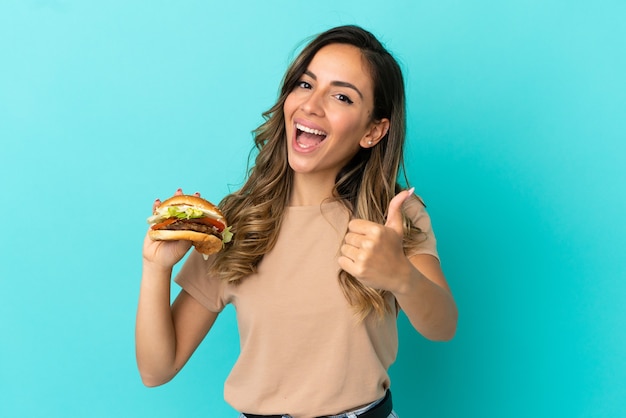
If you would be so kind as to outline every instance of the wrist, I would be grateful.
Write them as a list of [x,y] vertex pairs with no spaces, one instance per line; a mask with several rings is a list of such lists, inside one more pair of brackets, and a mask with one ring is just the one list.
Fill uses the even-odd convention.
[[171,277],[172,272],[173,270],[173,266],[166,266],[144,258],[143,261],[143,274],[149,276],[164,276]]
[[420,273],[412,264],[407,258],[406,262],[405,267],[402,272],[397,277],[395,289],[392,292],[394,295],[399,296],[411,294],[418,285],[421,278],[424,278]]

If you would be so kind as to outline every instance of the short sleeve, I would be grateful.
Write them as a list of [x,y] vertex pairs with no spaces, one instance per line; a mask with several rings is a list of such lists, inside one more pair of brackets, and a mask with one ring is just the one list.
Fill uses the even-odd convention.
[[415,238],[417,245],[407,251],[407,256],[411,256],[419,254],[429,254],[439,259],[436,243],[436,238],[432,226],[430,217],[426,210],[425,206],[422,200],[419,196],[412,196],[404,202],[403,207],[404,213],[421,232]]
[[193,250],[177,275],[174,280],[180,286],[195,299],[206,308],[210,311],[217,313],[221,312],[225,306],[224,294],[226,282],[208,274],[209,268],[214,261],[214,257],[209,257],[206,261],[201,254]]

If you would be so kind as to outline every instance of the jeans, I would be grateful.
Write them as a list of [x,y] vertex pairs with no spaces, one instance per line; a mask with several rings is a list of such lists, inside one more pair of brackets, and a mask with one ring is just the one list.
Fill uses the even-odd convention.
[[[342,414],[329,416],[328,418],[358,418],[359,415],[373,408],[380,403],[384,399],[380,399],[369,404],[359,409]],[[396,411],[392,411],[388,418],[400,418],[395,412]],[[291,415],[283,415],[283,418],[291,418]],[[245,414],[240,414],[239,418],[245,418]]]

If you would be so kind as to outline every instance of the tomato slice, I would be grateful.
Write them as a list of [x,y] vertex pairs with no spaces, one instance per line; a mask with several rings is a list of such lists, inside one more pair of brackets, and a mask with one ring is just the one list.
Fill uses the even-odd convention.
[[164,228],[169,225],[177,221],[177,218],[169,218],[165,220],[152,226],[151,228],[152,230],[156,230]]
[[192,221],[202,223],[216,227],[218,230],[218,232],[222,232],[225,228],[225,225],[221,222],[215,219],[207,217],[202,217],[204,218],[197,218]]

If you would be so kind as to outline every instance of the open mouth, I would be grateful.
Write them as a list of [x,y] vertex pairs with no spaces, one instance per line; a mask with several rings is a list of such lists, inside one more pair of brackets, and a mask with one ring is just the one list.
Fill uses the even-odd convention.
[[301,148],[305,149],[314,147],[318,145],[328,137],[326,132],[308,127],[298,123],[295,124],[296,130],[296,142]]

